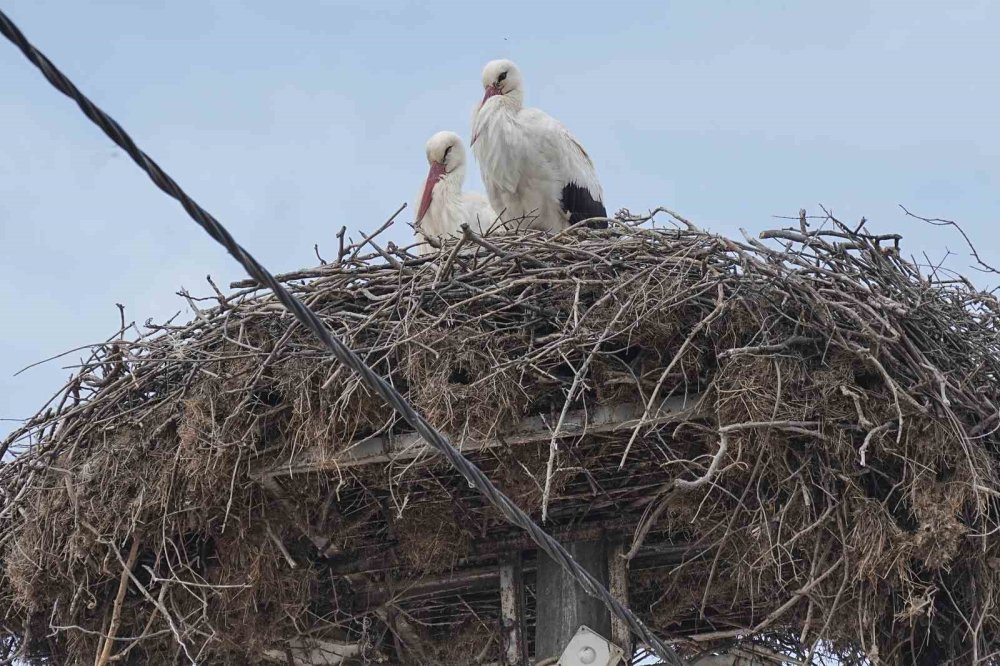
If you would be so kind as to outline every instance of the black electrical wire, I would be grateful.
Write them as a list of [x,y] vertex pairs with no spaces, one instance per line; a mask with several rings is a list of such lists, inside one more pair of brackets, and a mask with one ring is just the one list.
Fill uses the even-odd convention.
[[672,666],[683,666],[684,662],[637,617],[588,572],[579,565],[559,542],[543,530],[521,509],[497,488],[480,469],[467,459],[440,433],[431,425],[390,385],[329,330],[315,314],[289,292],[251,255],[236,241],[223,225],[191,198],[145,153],[141,150],[119,124],[91,101],[43,54],[32,45],[16,25],[0,10],[0,30],[43,74],[55,88],[76,102],[85,115],[97,125],[145,171],[157,187],[180,203],[188,214],[215,240],[224,247],[258,283],[266,285],[286,308],[330,349],[336,358],[358,374],[366,386],[376,392],[404,418],[424,440],[444,455],[452,466],[512,523],[526,530],[537,546],[567,571],[588,594],[601,600],[613,614],[628,625],[631,631],[661,659]]

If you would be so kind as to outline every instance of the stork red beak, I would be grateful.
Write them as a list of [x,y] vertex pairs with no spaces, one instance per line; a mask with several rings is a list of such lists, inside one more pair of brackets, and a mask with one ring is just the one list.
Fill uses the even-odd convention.
[[435,185],[445,174],[445,164],[436,161],[431,163],[430,169],[427,177],[420,205],[415,223],[419,223],[425,215],[430,206],[432,198],[432,193]]
[[485,89],[485,93],[481,105],[485,103],[489,98],[493,96],[502,94],[501,89],[495,85],[490,85]]

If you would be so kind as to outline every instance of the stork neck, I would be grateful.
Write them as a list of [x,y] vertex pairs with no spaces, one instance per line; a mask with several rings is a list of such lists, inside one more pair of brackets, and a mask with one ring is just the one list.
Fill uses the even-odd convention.
[[478,115],[481,120],[491,120],[503,118],[513,118],[523,108],[523,99],[522,94],[518,91],[513,91],[510,93],[495,96],[489,99],[485,105],[481,108]]
[[[519,109],[516,100],[512,101],[505,96],[495,96],[478,111],[473,124],[474,135],[484,134],[493,136],[495,141],[499,136],[508,133],[516,124],[516,120]],[[474,151],[482,160],[481,154],[484,149],[484,143],[477,143],[472,146]]]
[[464,167],[460,166],[443,176],[438,182],[435,187],[433,197],[434,201],[432,205],[445,215],[460,202],[462,194],[462,186],[464,179]]
[[519,90],[513,90],[503,95],[497,96],[498,102],[498,106],[505,112],[511,114],[515,114],[523,108],[523,92]]
[[464,168],[461,167],[442,177],[435,186],[429,212],[425,230],[433,235],[445,233],[450,229],[456,228],[461,222],[460,217]]
[[465,176],[465,168],[464,164],[460,164],[444,174],[438,183],[438,190],[448,196],[456,196],[460,195]]

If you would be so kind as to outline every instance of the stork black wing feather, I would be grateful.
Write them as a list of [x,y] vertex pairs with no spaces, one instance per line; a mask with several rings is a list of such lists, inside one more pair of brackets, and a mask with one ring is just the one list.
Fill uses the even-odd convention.
[[[592,218],[603,218],[607,217],[606,209],[601,201],[594,199],[590,191],[573,183],[569,183],[563,188],[561,198],[561,206],[564,212],[569,215],[569,221],[570,225]],[[591,228],[607,228],[607,221],[594,221],[585,225]]]

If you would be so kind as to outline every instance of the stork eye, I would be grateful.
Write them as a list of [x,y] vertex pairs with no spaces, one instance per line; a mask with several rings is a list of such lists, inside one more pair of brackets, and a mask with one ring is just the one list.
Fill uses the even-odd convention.
[[502,73],[501,73],[497,80],[499,81],[497,82],[502,82],[507,78],[508,72],[506,71]]
[[452,146],[448,146],[444,152],[443,159],[447,159],[449,153],[452,148]]

